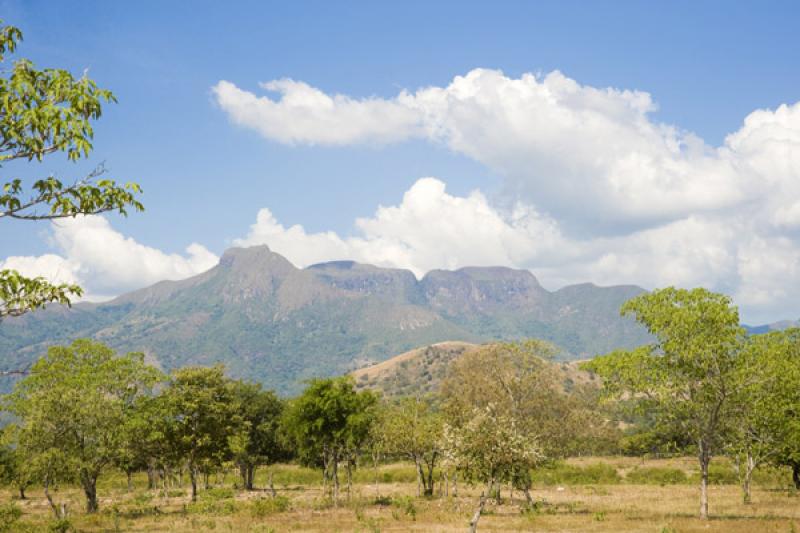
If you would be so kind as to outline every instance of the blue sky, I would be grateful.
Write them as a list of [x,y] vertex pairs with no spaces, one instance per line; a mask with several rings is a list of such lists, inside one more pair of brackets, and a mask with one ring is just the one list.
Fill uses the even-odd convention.
[[[774,110],[800,101],[800,44],[796,33],[800,8],[795,2],[724,3],[720,2],[218,2],[70,2],[0,1],[2,19],[21,28],[26,38],[18,53],[41,66],[57,66],[88,74],[119,97],[96,125],[95,151],[90,162],[67,164],[55,157],[46,164],[6,166],[3,171],[30,178],[49,172],[76,178],[102,160],[120,180],[136,180],[144,187],[147,212],[125,219],[107,216],[108,227],[94,228],[95,248],[75,240],[91,233],[55,229],[46,224],[5,223],[0,230],[0,258],[27,258],[28,269],[45,268],[35,259],[49,253],[72,263],[57,272],[89,284],[90,293],[103,298],[147,283],[160,274],[170,277],[191,274],[233,244],[267,243],[300,264],[348,253],[359,259],[422,271],[474,262],[531,268],[550,289],[569,282],[705,285],[734,294],[749,319],[758,320],[798,317],[795,294],[779,285],[800,281],[792,205],[774,203],[794,190],[797,145],[782,148],[784,183],[759,204],[764,223],[751,227],[734,216],[772,172],[759,167],[744,183],[741,150],[732,164],[725,153],[700,162],[678,150],[675,160],[654,155],[653,166],[688,165],[677,187],[710,199],[682,209],[661,209],[662,201],[642,198],[641,191],[603,166],[615,191],[632,191],[630,213],[598,192],[596,213],[565,190],[587,188],[580,180],[592,173],[593,165],[575,170],[569,154],[579,152],[593,161],[607,153],[605,133],[632,124],[630,153],[648,152],[637,144],[655,131],[673,125],[684,143],[692,131],[709,151],[723,146],[727,135],[741,130],[745,117],[759,109]],[[236,100],[223,104],[214,89],[223,79],[237,89],[236,98],[281,97],[258,84],[288,77],[326,95],[346,95],[350,102],[381,101],[394,110],[398,93],[432,87],[444,89],[478,67],[503,74],[480,84],[509,84],[532,72],[547,90],[546,76],[555,70],[580,87],[649,93],[649,111],[619,113],[605,106],[636,106],[622,95],[603,102],[581,90],[579,109],[612,116],[613,129],[576,134],[564,126],[561,139],[577,139],[575,148],[553,138],[520,134],[517,151],[497,152],[495,139],[517,135],[519,129],[484,125],[480,120],[466,123],[463,112],[416,102],[408,120],[426,123],[409,132],[402,123],[382,125],[393,131],[381,139],[373,123],[364,123],[353,137],[333,139],[321,131],[349,127],[370,109],[351,105],[332,115],[282,108],[277,113],[240,106]],[[468,233],[441,233],[442,242],[405,240],[401,223],[408,191],[447,202],[455,210],[491,211],[502,238],[484,231],[488,244],[505,238],[506,248],[478,254],[458,246],[440,256],[427,252],[460,240],[481,247]],[[104,244],[102,231],[116,232],[122,245],[133,242],[179,262],[145,277],[112,275],[108,265],[94,265]],[[557,120],[564,113],[520,109],[520,121]],[[782,271],[768,265],[753,273],[758,258],[779,247]],[[676,232],[706,235],[700,241],[676,237],[667,249],[652,250],[651,242],[672,239]],[[552,247],[525,254],[507,248],[550,239]],[[273,217],[269,231],[250,228],[264,207]],[[291,139],[275,131],[303,120],[309,123]],[[275,224],[303,226],[303,234],[275,235]],[[187,263],[185,248],[194,242],[208,250]],[[650,265],[664,263],[677,254],[686,256],[655,276]],[[768,227],[767,213],[786,212],[779,229]],[[414,213],[411,226],[447,224]],[[699,189],[693,186],[702,172],[721,175]],[[724,228],[755,239],[748,243],[724,236]],[[794,113],[780,127],[797,132]],[[560,161],[547,159],[554,148],[565,147]],[[528,160],[526,142],[543,157]],[[564,185],[539,194],[553,179]],[[419,119],[420,106],[437,119]],[[421,133],[435,125],[448,133]],[[397,209],[379,216],[379,205]],[[321,255],[308,252],[308,247],[329,250]],[[645,134],[634,123],[647,119]],[[664,201],[687,205],[685,197]],[[771,130],[783,142],[788,134]],[[766,276],[768,285],[751,281]]]

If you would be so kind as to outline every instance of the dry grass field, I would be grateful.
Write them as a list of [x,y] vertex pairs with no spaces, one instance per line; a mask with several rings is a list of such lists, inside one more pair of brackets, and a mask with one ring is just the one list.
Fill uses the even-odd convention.
[[[94,515],[83,514],[81,493],[75,488],[62,488],[56,494],[57,501],[67,501],[72,526],[79,531],[232,531],[236,532],[301,531],[413,531],[436,532],[465,531],[479,491],[459,484],[457,496],[440,496],[430,499],[417,498],[413,471],[408,464],[384,465],[377,472],[380,482],[376,488],[373,469],[364,468],[358,472],[352,494],[337,507],[321,497],[319,473],[289,465],[273,468],[278,498],[273,500],[267,491],[243,492],[232,490],[234,475],[216,478],[212,489],[202,493],[198,503],[190,504],[188,490],[175,487],[165,490],[145,491],[143,476],[136,478],[133,492],[126,491],[124,476],[108,475],[100,486],[101,511]],[[791,532],[800,529],[800,497],[788,487],[784,472],[769,472],[759,475],[751,505],[743,505],[739,487],[731,481],[732,471],[723,464],[717,471],[718,483],[712,486],[710,496],[712,519],[704,522],[696,518],[698,504],[692,459],[646,460],[627,458],[583,458],[563,463],[538,480],[533,495],[537,503],[533,510],[521,511],[521,495],[502,491],[500,502],[493,502],[480,522],[480,531],[614,532]],[[48,505],[40,490],[30,490],[26,501],[14,500],[23,515],[9,531],[48,531],[52,521]],[[14,493],[6,488],[1,497],[7,503]],[[257,480],[264,487],[266,471]]]

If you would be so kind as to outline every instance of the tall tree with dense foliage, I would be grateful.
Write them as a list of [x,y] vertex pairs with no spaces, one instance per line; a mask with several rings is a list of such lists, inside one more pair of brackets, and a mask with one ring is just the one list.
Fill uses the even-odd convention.
[[322,465],[325,484],[330,480],[333,499],[338,503],[339,493],[339,482],[338,471],[340,462],[347,461],[348,470],[355,456],[370,435],[370,429],[374,420],[374,408],[377,403],[377,396],[371,391],[356,392],[352,378],[348,377],[311,380],[301,395],[290,403],[284,421],[286,430],[296,445],[300,459],[308,465]]
[[592,360],[585,366],[603,377],[606,390],[610,395],[638,398],[640,409],[648,411],[665,426],[675,427],[696,443],[701,476],[700,487],[700,517],[708,519],[708,471],[712,453],[721,449],[726,431],[732,422],[738,383],[737,375],[744,332],[740,325],[738,311],[727,296],[699,288],[691,290],[666,288],[637,296],[624,304],[621,310],[622,315],[633,315],[655,338],[654,343],[631,350],[620,350]]
[[31,462],[45,464],[53,471],[69,471],[80,484],[85,494],[88,512],[95,512],[98,508],[96,485],[98,478],[114,461],[123,445],[124,428],[132,416],[138,398],[150,393],[152,388],[161,378],[160,372],[144,363],[143,355],[135,352],[119,357],[109,348],[99,343],[88,340],[78,340],[68,346],[51,347],[47,354],[34,364],[29,375],[19,382],[6,400],[9,411],[18,418],[17,447]]
[[235,464],[239,467],[243,485],[246,490],[253,490],[255,471],[258,466],[271,464],[288,457],[288,451],[281,433],[281,420],[285,404],[271,391],[263,391],[260,384],[236,380],[229,383],[239,415],[242,419],[242,425],[239,431],[228,440]]
[[[92,149],[93,130],[92,122],[101,116],[103,104],[117,101],[109,90],[101,88],[85,75],[77,79],[66,70],[47,68],[39,71],[28,59],[17,59],[10,68],[4,68],[0,77],[0,165],[16,160],[41,161],[48,155],[62,151],[71,162],[87,157]],[[28,185],[16,178],[6,182],[0,191],[0,217],[24,220],[45,220],[96,214],[113,211],[126,215],[129,208],[140,211],[144,208],[137,198],[140,188],[136,183],[119,184],[106,176],[101,165],[86,176],[71,183],[65,183],[53,176],[40,179]],[[81,294],[81,288],[72,284],[53,284],[40,277],[28,278],[12,270],[0,270],[0,320],[9,316],[18,316],[52,302],[69,304],[71,298]],[[2,26],[0,30],[0,64],[5,64],[8,54],[14,53],[22,37],[22,32],[14,26]]]
[[213,367],[186,367],[174,371],[168,386],[161,396],[163,412],[166,418],[164,430],[166,440],[173,453],[184,461],[190,475],[192,502],[197,500],[198,477],[202,468],[216,467],[230,457],[229,440],[241,430],[244,421],[239,413],[235,394],[221,364]]

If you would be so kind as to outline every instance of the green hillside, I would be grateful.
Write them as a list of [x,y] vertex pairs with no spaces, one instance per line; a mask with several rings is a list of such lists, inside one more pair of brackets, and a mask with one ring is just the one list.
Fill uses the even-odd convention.
[[50,345],[82,337],[95,337],[118,349],[144,351],[150,360],[166,370],[188,364],[225,363],[231,374],[257,380],[284,393],[295,392],[303,379],[344,373],[418,347],[445,341],[483,342],[492,340],[538,337],[552,341],[564,350],[559,357],[567,360],[587,358],[616,348],[636,346],[647,339],[646,333],[631,320],[618,317],[620,304],[643,289],[627,286],[602,288],[591,285],[578,285],[551,292],[544,289],[530,272],[505,268],[466,268],[454,271],[433,271],[418,281],[410,271],[382,268],[345,261],[327,263],[300,269],[265,246],[228,249],[217,266],[204,273],[182,281],[165,281],[102,304],[79,304],[70,309],[56,307],[0,323],[0,350],[3,367],[17,368],[30,363]]

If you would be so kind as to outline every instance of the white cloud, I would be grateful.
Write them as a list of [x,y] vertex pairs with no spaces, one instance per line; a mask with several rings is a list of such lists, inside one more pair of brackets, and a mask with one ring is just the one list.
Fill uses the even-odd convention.
[[687,287],[704,286],[730,294],[742,305],[745,319],[760,322],[798,315],[796,303],[800,296],[800,250],[791,239],[762,232],[747,212],[725,216],[691,216],[653,228],[644,229],[619,236],[580,239],[567,236],[556,221],[538,214],[532,207],[519,204],[511,211],[502,211],[492,206],[479,191],[460,197],[447,194],[444,183],[434,178],[419,179],[406,193],[399,205],[379,207],[373,216],[355,220],[356,236],[343,237],[333,232],[307,233],[300,224],[287,228],[279,223],[268,209],[261,209],[247,236],[234,242],[241,247],[265,243],[300,267],[331,260],[348,259],[382,266],[408,268],[420,276],[434,268],[454,269],[465,266],[502,265],[532,270],[547,287],[554,289],[567,284],[589,281],[602,285],[635,284],[648,288],[674,285]]
[[652,121],[649,114],[657,108],[647,92],[586,87],[556,71],[544,76],[526,74],[514,80],[495,70],[477,69],[456,78],[447,86],[422,88],[413,93],[404,91],[392,99],[367,98],[359,100],[340,95],[330,96],[301,82],[278,80],[261,85],[282,94],[277,101],[245,91],[224,80],[213,88],[220,106],[240,125],[254,129],[269,139],[284,143],[343,144],[398,141],[421,136],[478,161],[507,178],[507,185],[516,197],[537,205],[583,232],[606,231],[611,226],[646,226],[705,210],[733,207],[745,201],[757,188],[750,175],[736,171],[739,164],[736,142],[717,150],[690,133]]
[[218,258],[201,245],[194,243],[187,247],[185,255],[165,253],[157,249],[143,245],[113,229],[107,220],[99,215],[60,220],[52,223],[52,242],[61,255],[47,254],[36,257],[10,257],[0,263],[0,268],[11,268],[30,276],[42,275],[53,281],[75,283],[82,285],[86,291],[85,300],[101,300],[166,279],[182,279],[207,270],[218,262]]
[[261,84],[261,88],[280,94],[281,98],[277,101],[245,91],[226,81],[220,81],[212,90],[219,104],[237,124],[255,129],[264,136],[288,144],[299,143],[340,145],[365,142],[380,143],[397,141],[422,132],[416,112],[399,103],[375,98],[356,100],[340,95],[329,96],[321,91],[306,84],[289,79],[281,79]]
[[355,223],[359,236],[343,238],[332,232],[309,234],[299,225],[286,228],[278,223],[268,209],[260,210],[256,221],[245,238],[233,242],[240,246],[267,244],[299,266],[335,259],[350,259],[372,264],[410,269],[420,276],[434,268],[456,268],[467,265],[522,264],[535,257],[557,252],[554,246],[562,241],[554,222],[540,216],[533,209],[520,207],[505,215],[493,209],[478,190],[465,197],[452,196],[445,191],[445,183],[433,178],[424,178],[417,181],[404,195],[398,206],[379,207],[373,217],[356,219]]
[[262,85],[281,94],[278,100],[244,91],[224,80],[215,87],[218,102],[234,121],[276,142],[338,145],[397,142],[417,137],[440,144],[479,162],[504,178],[504,205],[516,206],[509,212],[492,205],[477,191],[464,199],[445,194],[443,182],[423,179],[410,189],[399,206],[379,208],[374,217],[356,221],[358,236],[346,238],[330,233],[307,235],[299,225],[286,230],[265,210],[245,242],[269,242],[300,263],[341,257],[424,270],[473,264],[500,264],[530,268],[552,286],[589,280],[601,283],[634,283],[649,287],[668,285],[702,285],[733,294],[743,304],[746,318],[760,320],[800,316],[800,275],[800,103],[752,112],[721,146],[711,146],[692,133],[654,120],[651,113],[658,107],[647,92],[585,86],[557,72],[511,78],[496,70],[476,69],[444,86],[401,92],[395,97],[358,99],[340,95],[330,96],[301,82],[280,80]]

